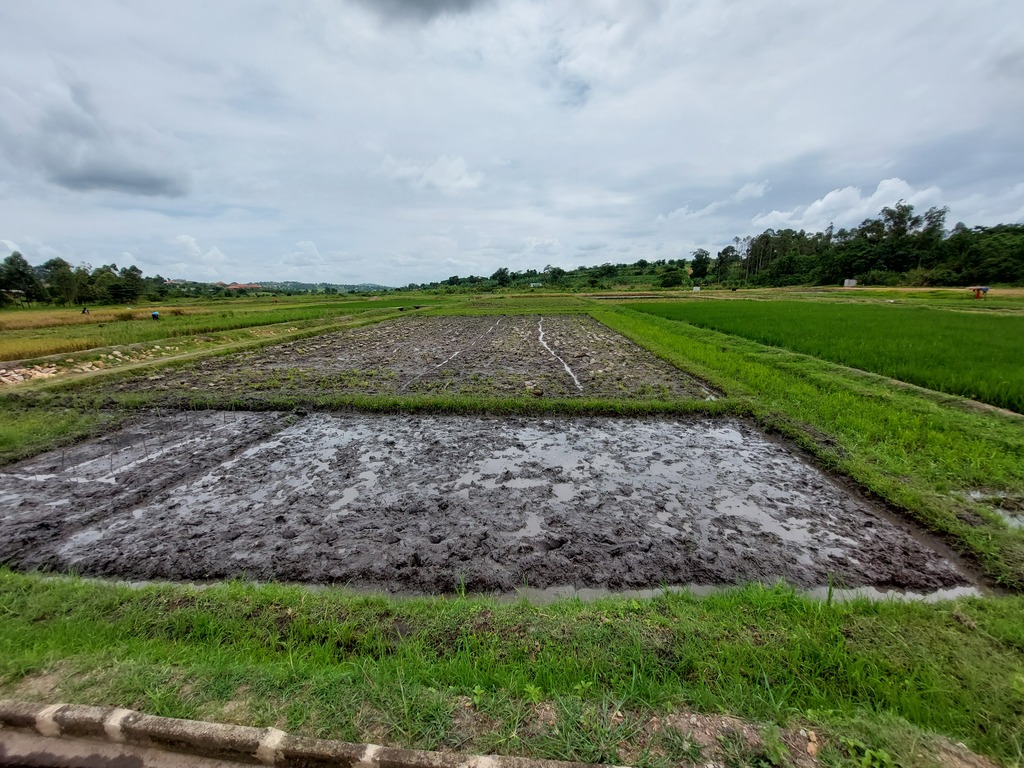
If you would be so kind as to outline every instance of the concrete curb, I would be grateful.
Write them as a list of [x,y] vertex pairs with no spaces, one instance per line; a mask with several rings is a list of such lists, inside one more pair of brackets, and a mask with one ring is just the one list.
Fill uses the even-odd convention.
[[346,768],[581,768],[586,764],[501,756],[481,756],[399,749],[367,744],[354,744],[292,735],[274,728],[259,728],[152,716],[125,709],[69,704],[51,705],[0,699],[0,743],[5,729],[34,732],[50,739],[82,739],[238,763],[296,768],[339,766]]

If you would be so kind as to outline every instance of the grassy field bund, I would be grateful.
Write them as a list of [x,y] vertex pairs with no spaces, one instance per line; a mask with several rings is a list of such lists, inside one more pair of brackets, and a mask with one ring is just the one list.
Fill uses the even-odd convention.
[[[495,295],[458,302],[406,296],[394,305],[428,304],[430,313],[584,312],[724,393],[718,401],[632,405],[627,402],[425,397],[354,398],[344,402],[270,402],[267,407],[348,407],[391,412],[741,415],[797,443],[822,466],[847,478],[944,539],[978,567],[995,594],[933,603],[811,600],[782,585],[738,587],[703,597],[667,592],[653,599],[563,600],[547,606],[461,595],[439,598],[397,598],[239,582],[197,588],[164,584],[139,588],[0,570],[0,696],[119,705],[164,715],[274,726],[320,736],[414,747],[504,753],[668,768],[673,765],[783,766],[806,758],[810,730],[820,763],[874,768],[960,764],[949,739],[1008,766],[1024,766],[1024,533],[1002,517],[1024,501],[1024,418],[943,393],[911,389],[840,366],[825,352],[776,347],[674,317],[673,313],[716,312],[776,330],[797,304],[762,290],[753,303],[731,295],[657,303],[654,312],[617,299]],[[142,396],[104,397],[102,381],[182,363],[184,352],[72,378],[22,383],[0,392],[0,462],[105,429],[139,408],[170,404]],[[232,337],[187,352],[193,358],[320,332],[320,322],[358,314],[338,301],[306,327],[273,337]],[[843,308],[854,332],[878,336],[859,302],[824,295],[798,303],[827,312]],[[967,334],[976,313],[938,311],[916,293],[913,308],[870,305],[889,298],[862,297],[869,309],[935,313]],[[174,404],[188,407],[240,407],[195,393]],[[933,324],[898,321],[893,329],[927,336]],[[709,725],[709,741],[686,735],[692,722]],[[818,336],[821,315],[804,314],[808,337]],[[299,321],[267,307],[267,325]],[[397,309],[367,314],[361,323],[399,316]],[[1019,375],[1007,396],[1021,397]],[[79,350],[94,357],[112,347]],[[1013,301],[999,312],[1017,314]],[[931,364],[917,357],[918,372]],[[2,312],[0,323],[20,314]]]

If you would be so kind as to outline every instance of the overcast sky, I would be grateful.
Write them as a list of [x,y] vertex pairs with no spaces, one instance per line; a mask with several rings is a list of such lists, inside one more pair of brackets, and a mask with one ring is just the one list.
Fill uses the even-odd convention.
[[495,271],[687,257],[698,246],[716,252],[733,239],[769,228],[851,226],[903,198],[920,209],[949,205],[948,225],[1024,222],[1024,4],[1019,0],[702,0],[670,2],[655,0],[274,0],[0,2],[0,247],[20,250],[34,265],[58,255],[73,263],[137,265],[147,274],[204,280],[246,281],[277,279],[399,285]]

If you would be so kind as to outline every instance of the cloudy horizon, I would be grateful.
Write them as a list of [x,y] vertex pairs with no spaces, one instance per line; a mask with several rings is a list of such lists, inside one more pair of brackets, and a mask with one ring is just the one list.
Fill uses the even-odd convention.
[[1024,222],[1024,9],[1012,1],[856,3],[599,0],[585,4],[511,0],[317,0],[159,4],[99,1],[0,5],[0,23],[7,32],[0,58],[0,243],[36,264],[57,256],[78,263],[132,265],[163,277],[226,281],[285,280],[396,285],[512,270],[687,257],[697,247],[715,252],[739,237],[774,228],[850,227],[902,199],[920,209],[948,205],[947,226]]

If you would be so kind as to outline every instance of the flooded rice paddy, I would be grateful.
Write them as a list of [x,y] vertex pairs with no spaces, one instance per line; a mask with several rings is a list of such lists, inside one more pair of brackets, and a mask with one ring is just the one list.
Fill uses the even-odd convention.
[[73,571],[88,576],[199,581],[232,577],[351,586],[405,593],[546,591],[553,594],[656,589],[663,585],[720,585],[780,579],[810,589],[826,586],[926,592],[965,587],[971,581],[943,549],[804,460],[789,447],[736,420],[506,418],[202,412],[170,412],[148,416],[101,438],[0,470],[0,561],[23,570]]

